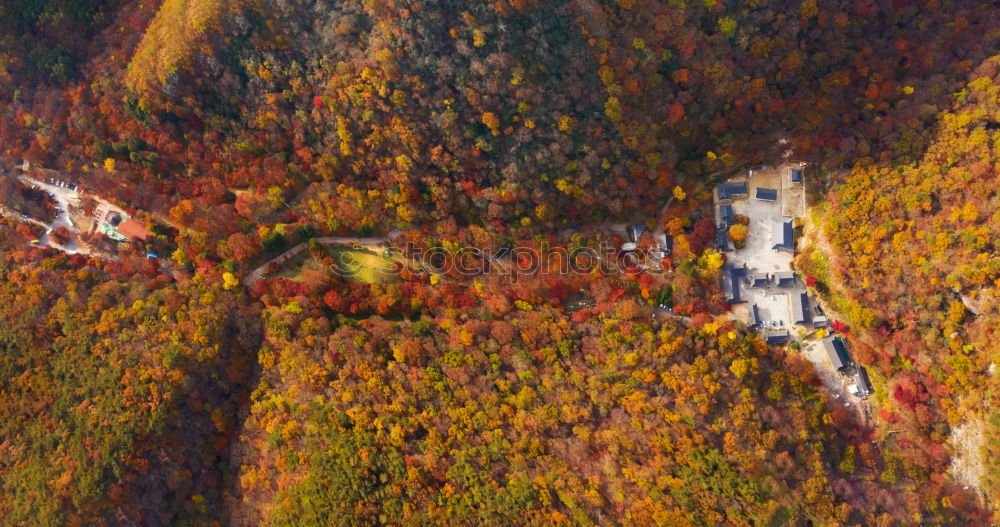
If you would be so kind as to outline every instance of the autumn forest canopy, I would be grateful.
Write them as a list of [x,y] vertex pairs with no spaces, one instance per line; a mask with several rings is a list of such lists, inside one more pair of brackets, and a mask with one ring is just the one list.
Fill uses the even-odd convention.
[[[971,0],[362,0],[281,2],[218,0],[12,0],[0,4],[0,525],[522,525],[807,526],[1000,525],[1000,255],[1000,8]],[[753,246],[760,226],[741,214],[728,226],[717,223],[714,187],[728,178],[793,161],[804,166],[806,214],[794,218],[794,271],[834,324],[775,346],[743,319],[722,287],[731,268],[718,240]],[[829,382],[840,377],[805,348],[829,333],[838,335],[871,377],[872,395],[851,405]],[[585,249],[605,260],[583,272],[561,273]]]

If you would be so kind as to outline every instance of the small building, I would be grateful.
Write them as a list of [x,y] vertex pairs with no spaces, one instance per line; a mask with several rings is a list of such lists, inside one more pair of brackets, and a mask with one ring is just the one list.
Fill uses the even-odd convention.
[[791,183],[802,183],[802,169],[791,169],[790,179]]
[[741,298],[740,289],[740,283],[745,275],[746,271],[744,267],[736,267],[729,264],[723,265],[722,282],[722,287],[727,303],[734,304],[744,303],[746,301]]
[[720,227],[716,229],[716,249],[721,252],[730,251],[730,246],[728,234],[728,230],[724,226],[720,226]]
[[796,286],[796,280],[794,272],[790,271],[782,271],[774,274],[775,279],[777,283],[777,287],[782,288],[788,288]]
[[842,372],[848,369],[852,364],[845,345],[839,336],[832,336],[823,340],[823,346],[832,365],[837,372]]
[[716,188],[717,197],[719,201],[729,200],[739,196],[744,196],[748,195],[748,186],[746,181],[741,181],[737,182],[728,182],[720,184]]
[[649,255],[656,261],[655,264],[659,266],[659,261],[669,256],[672,251],[672,237],[666,234],[655,234],[656,247],[655,247],[649,251]]
[[141,240],[146,241],[153,235],[143,225],[131,218],[128,218],[119,224],[117,228],[118,234],[130,241]]
[[633,242],[637,242],[642,235],[644,233],[648,230],[643,224],[639,223],[634,223],[628,225],[626,229],[626,233],[629,241]]
[[719,213],[721,221],[728,227],[732,225],[735,219],[735,214],[732,205],[728,204],[724,204],[719,206]]
[[791,219],[773,219],[771,233],[772,248],[775,250],[794,251],[793,227]]
[[790,339],[789,331],[785,329],[775,329],[773,330],[768,330],[764,332],[764,340],[769,344],[786,344]]
[[748,274],[748,282],[750,286],[754,288],[763,288],[770,287],[771,282],[770,276],[765,273],[753,272]]
[[815,327],[825,327],[829,325],[829,322],[819,302],[811,302],[812,312],[812,325]]
[[142,224],[130,218],[124,217],[120,214],[112,211],[105,216],[104,220],[99,222],[97,229],[100,233],[117,242],[126,242],[138,240],[146,241],[153,235]]
[[665,257],[672,253],[673,237],[669,235],[664,233],[660,233],[655,236],[655,240],[657,244],[658,249],[660,253],[660,258]]
[[859,366],[854,369],[853,382],[849,389],[849,391],[853,394],[860,397],[866,397],[874,392],[871,382],[866,370],[863,366]]
[[772,202],[777,201],[778,197],[778,193],[777,189],[772,189],[768,188],[758,187],[756,190],[756,199],[764,201],[768,201]]
[[789,300],[790,302],[792,315],[791,320],[793,324],[808,324],[810,321],[809,301],[807,293],[801,293],[799,294],[792,294]]

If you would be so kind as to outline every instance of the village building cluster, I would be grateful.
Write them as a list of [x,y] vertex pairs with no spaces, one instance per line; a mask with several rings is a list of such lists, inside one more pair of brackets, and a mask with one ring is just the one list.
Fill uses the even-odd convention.
[[153,235],[141,224],[130,217],[119,212],[105,207],[95,210],[93,217],[95,230],[107,237],[117,242],[129,242],[135,240],[139,240],[146,241]]
[[[61,244],[53,242],[50,233],[59,228],[64,228],[78,236],[97,233],[105,237],[111,251],[119,244],[139,241],[148,242],[153,238],[153,234],[141,223],[132,218],[122,209],[95,195],[86,193],[78,186],[63,180],[57,171],[38,169],[33,170],[28,161],[24,161],[21,166],[21,173],[18,177],[23,183],[48,193],[56,204],[57,216],[51,224],[46,224],[22,214],[21,221],[30,221],[46,227],[46,233],[43,237],[30,241],[32,245],[39,246],[50,245],[56,248],[71,253],[101,250],[92,238],[87,244],[75,237]],[[147,252],[147,257],[156,258],[156,254]]]
[[[732,307],[733,315],[759,331],[767,343],[784,346],[793,340],[792,330],[798,328],[808,331],[827,327],[829,322],[819,303],[809,296],[804,281],[794,270],[792,266],[796,245],[796,224],[806,213],[803,163],[784,163],[777,166],[759,166],[716,186],[714,198],[717,227],[717,249],[726,254],[727,261],[722,270],[722,287],[726,300]],[[851,395],[864,398],[874,392],[866,370],[851,360],[845,341],[835,334],[819,341],[835,372],[839,373]]]
[[[791,269],[795,248],[795,219],[805,215],[805,194],[803,182],[803,163],[786,163],[775,167],[756,166],[744,174],[730,179],[715,188],[715,209],[717,225],[717,249],[727,255],[727,263],[723,266],[722,285],[727,303],[732,305],[735,316],[761,331],[766,341],[775,344],[786,344],[791,338],[789,330],[794,326],[825,327],[828,322],[820,306],[809,297],[803,279]],[[737,236],[734,232],[737,228],[743,231]]]

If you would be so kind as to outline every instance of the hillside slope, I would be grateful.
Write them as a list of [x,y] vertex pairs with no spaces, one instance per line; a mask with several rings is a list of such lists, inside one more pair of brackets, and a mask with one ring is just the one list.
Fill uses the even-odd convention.
[[919,162],[890,166],[860,162],[842,186],[838,187],[826,212],[827,227],[838,254],[831,269],[811,269],[822,281],[827,273],[835,273],[836,294],[857,305],[852,322],[857,331],[860,361],[877,365],[888,380],[884,388],[885,430],[907,430],[906,441],[919,441],[920,448],[909,450],[912,463],[931,465],[936,472],[944,472],[948,457],[925,454],[940,451],[948,442],[948,430],[968,420],[987,424],[984,459],[988,465],[982,487],[987,503],[999,500],[1000,465],[996,465],[1000,438],[996,365],[1000,355],[996,337],[1000,322],[995,302],[1000,284],[1000,212],[998,191],[1000,179],[1000,56],[987,60],[971,74],[972,81],[956,95],[953,107],[939,115],[933,141]]
[[[0,525],[596,524],[727,525],[986,525],[1000,485],[996,361],[998,108],[1000,9],[977,0],[699,0],[363,0],[321,1],[143,0],[106,2],[10,0],[0,6],[0,185],[21,212],[51,213],[42,195],[16,186],[23,160],[60,187],[84,189],[75,218],[90,223],[110,201],[140,236],[119,244],[98,232],[78,233],[104,249],[92,259],[35,245],[45,230],[17,214],[0,219]],[[769,348],[731,317],[718,285],[724,256],[712,250],[716,227],[709,196],[718,177],[787,156],[827,166],[808,182],[828,204],[817,209],[838,254],[798,259],[850,319],[854,358],[870,366],[878,389],[874,430],[830,396],[794,349]],[[375,238],[408,265],[345,276],[332,237]],[[671,253],[646,269],[625,264],[619,225],[638,221],[671,235]],[[955,431],[983,429],[985,465],[978,485],[952,476]],[[585,272],[563,272],[584,249],[599,251]],[[372,266],[388,260],[379,252],[352,251]]]

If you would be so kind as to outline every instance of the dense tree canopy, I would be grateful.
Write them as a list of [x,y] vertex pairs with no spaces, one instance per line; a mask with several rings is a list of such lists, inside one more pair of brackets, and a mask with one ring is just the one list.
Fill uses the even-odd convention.
[[[363,0],[280,2],[213,0],[13,0],[0,8],[0,260],[0,525],[95,525],[557,524],[624,525],[987,525],[1000,498],[1000,412],[997,408],[998,149],[1000,10],[975,0],[552,0]],[[719,180],[753,165],[792,157],[813,162],[807,182],[812,200],[806,244],[794,263],[876,383],[872,415],[863,417],[833,397],[799,349],[765,346],[756,333],[736,322],[718,286],[725,257],[717,251],[711,189]],[[58,204],[17,177],[23,159],[30,175],[79,185],[85,192],[71,220],[85,223],[103,209],[129,216],[143,238],[120,244],[93,228],[74,237],[86,252],[65,255],[37,241],[71,239],[67,224],[48,231]],[[957,428],[984,429],[982,477],[972,482],[955,472]],[[670,237],[671,252],[654,256],[652,231],[633,240],[644,255],[624,255],[623,222],[639,222]],[[741,244],[757,235],[743,215],[723,236]]]
[[[833,265],[813,265],[813,273],[832,286],[836,303],[843,306],[865,338],[859,340],[867,362],[878,364],[895,381],[888,383],[885,401],[893,429],[905,423],[929,450],[947,442],[946,429],[968,420],[985,423],[988,431],[982,458],[988,465],[983,490],[993,502],[1000,497],[1000,467],[996,453],[1000,451],[1000,425],[996,403],[999,385],[993,372],[998,356],[997,331],[1000,326],[996,308],[997,288],[1000,284],[1000,212],[997,207],[1000,133],[997,111],[1000,107],[1000,58],[993,57],[976,69],[968,86],[956,94],[953,108],[939,115],[933,141],[919,162],[885,166],[861,160],[829,202],[828,228],[839,255]],[[913,451],[915,461],[924,456]]]

